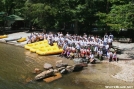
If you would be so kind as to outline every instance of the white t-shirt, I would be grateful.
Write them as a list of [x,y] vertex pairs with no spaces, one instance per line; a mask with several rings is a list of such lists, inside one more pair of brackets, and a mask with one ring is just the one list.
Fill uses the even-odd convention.
[[114,41],[110,38],[108,38],[108,43],[112,43],[110,42]]
[[108,42],[108,38],[104,38],[104,42]]
[[90,58],[93,59],[94,57],[93,53],[92,55],[91,53]]
[[109,59],[111,55],[112,57],[112,52],[107,52],[107,56]]
[[103,52],[99,50],[98,53],[98,54],[102,55],[100,54],[103,54]]
[[103,46],[102,42],[101,44],[100,42],[99,47],[102,48]]
[[109,47],[108,43],[106,46],[105,44],[105,48],[108,49]]

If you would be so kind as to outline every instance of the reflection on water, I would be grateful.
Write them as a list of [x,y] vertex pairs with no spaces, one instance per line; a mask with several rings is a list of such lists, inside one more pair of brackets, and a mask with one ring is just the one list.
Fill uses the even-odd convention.
[[31,72],[35,69],[33,68],[41,68],[39,69],[44,70],[43,68],[43,64],[46,62],[51,63],[53,66],[55,63],[55,61],[63,59],[62,60],[69,64],[73,64],[73,62],[72,60],[64,59],[59,57],[53,56],[38,56],[37,54],[33,53],[31,53],[23,48],[17,47],[11,45],[3,44],[1,42],[0,47],[0,89],[104,89],[105,87],[105,85],[123,85],[121,86],[128,85],[132,85],[134,84],[124,82],[119,80],[117,80],[111,77],[111,75],[113,75],[120,70],[117,66],[112,65],[108,63],[109,64],[103,63],[104,64],[89,65],[88,67],[84,68],[84,70],[80,72],[75,72],[65,75],[62,76],[64,77],[51,83],[39,82],[33,81],[29,83],[26,83],[29,81],[33,79],[35,75]]

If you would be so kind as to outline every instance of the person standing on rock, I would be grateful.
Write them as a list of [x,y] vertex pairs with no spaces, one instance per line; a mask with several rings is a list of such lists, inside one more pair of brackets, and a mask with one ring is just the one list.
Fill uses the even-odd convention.
[[109,38],[111,37],[113,40],[114,37],[112,33],[110,33]]
[[113,40],[111,36],[109,36],[108,40],[109,48],[113,47],[112,46],[112,44]]

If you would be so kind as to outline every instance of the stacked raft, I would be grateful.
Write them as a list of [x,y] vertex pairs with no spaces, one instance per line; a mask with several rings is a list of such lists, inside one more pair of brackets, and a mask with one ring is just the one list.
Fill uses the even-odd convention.
[[0,35],[0,39],[5,38],[9,37],[7,36],[9,35]]
[[36,43],[27,44],[25,45],[25,49],[27,49],[31,51],[32,52],[36,53],[40,55],[44,55],[57,54],[63,52],[63,49],[59,48],[56,42],[55,44],[54,42],[53,46],[51,46],[49,45],[47,40],[43,40],[45,41],[34,42]]

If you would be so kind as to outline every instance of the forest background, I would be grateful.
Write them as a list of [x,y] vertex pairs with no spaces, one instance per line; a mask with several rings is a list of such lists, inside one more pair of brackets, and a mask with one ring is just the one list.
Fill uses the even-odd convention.
[[[0,24],[1,26],[5,26],[5,21],[4,17],[14,14],[24,18],[25,20],[25,26],[28,27],[32,28],[32,26],[36,27],[37,28],[43,29],[46,31],[53,29],[60,31],[64,31],[62,32],[64,33],[68,31],[71,33],[82,34],[80,33],[105,32],[112,32],[115,34],[113,35],[118,35],[119,32],[127,30],[128,33],[123,34],[123,36],[125,36],[133,38],[134,20],[134,1],[132,0],[0,0],[0,13],[1,11],[0,18]],[[4,14],[1,13],[5,12],[4,13]]]

